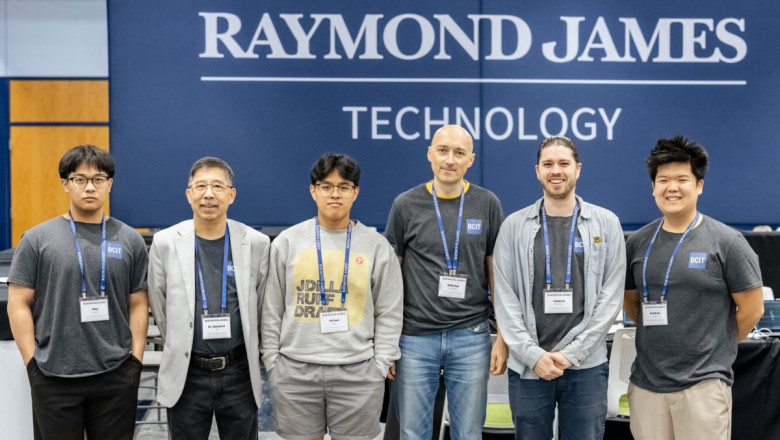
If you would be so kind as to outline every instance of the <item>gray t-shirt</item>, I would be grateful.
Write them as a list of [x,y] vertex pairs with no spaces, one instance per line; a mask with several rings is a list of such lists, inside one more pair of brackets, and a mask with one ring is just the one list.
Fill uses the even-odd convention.
[[[194,335],[192,352],[208,355],[222,354],[244,343],[236,285],[232,259],[232,250],[228,248],[228,270],[226,296],[227,302],[227,312],[230,316],[231,321],[231,338],[203,340],[202,335],[202,319],[203,311],[201,291],[196,262],[194,266],[195,276],[195,316]],[[210,240],[197,237],[199,258],[202,268],[209,315],[215,315],[221,313],[223,262],[225,236],[218,239]]]
[[[540,347],[546,351],[551,351],[564,337],[569,331],[582,321],[584,314],[584,253],[579,230],[575,228],[574,247],[572,257],[572,266],[571,287],[573,291],[573,313],[567,314],[544,314],[544,295],[543,291],[546,287],[546,279],[545,250],[543,229],[540,228],[535,238],[534,245],[534,278],[532,294],[532,302],[536,324],[536,329]],[[551,253],[552,289],[561,289],[565,288],[569,238],[572,218],[548,216],[547,221]]]
[[[668,312],[668,326],[643,326],[640,307],[636,338],[637,356],[632,369],[631,381],[643,388],[655,392],[674,392],[686,389],[705,379],[720,378],[730,385],[733,381],[732,365],[737,353],[737,340],[736,307],[731,295],[762,286],[758,258],[742,235],[737,231],[709,217],[704,217],[700,225],[689,232],[676,254],[670,275],[666,299]],[[669,260],[682,234],[666,232],[662,228],[653,246],[647,265],[647,285],[650,302],[659,300]],[[648,245],[658,225],[657,220],[630,235],[627,241],[627,267],[626,290],[637,289],[637,295],[642,303],[642,267]]]
[[[388,219],[385,236],[394,248],[397,255],[403,257],[404,299],[404,316],[403,335],[421,335],[467,327],[484,321],[488,318],[489,308],[488,289],[489,281],[485,268],[485,259],[493,253],[494,246],[503,218],[503,212],[498,199],[492,192],[469,183],[465,196],[457,269],[458,273],[468,275],[465,299],[438,297],[439,275],[448,270],[429,184],[419,185],[401,194],[394,200]],[[453,198],[438,198],[449,252],[453,258],[460,196]]]
[[[147,250],[141,235],[123,223],[113,218],[107,220],[106,296],[108,300],[109,321],[80,323],[81,277],[75,244],[68,220],[63,217],[55,217],[25,232],[14,254],[8,282],[35,289],[32,308],[36,345],[34,357],[38,366],[46,375],[62,377],[79,377],[95,375],[115,369],[130,355],[132,338],[128,322],[130,294],[147,289]],[[83,258],[88,297],[99,297],[101,270],[101,224],[75,223]]]

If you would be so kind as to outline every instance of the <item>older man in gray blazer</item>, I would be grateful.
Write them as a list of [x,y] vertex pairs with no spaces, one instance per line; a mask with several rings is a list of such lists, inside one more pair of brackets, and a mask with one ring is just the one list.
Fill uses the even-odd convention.
[[260,365],[258,318],[268,267],[270,241],[268,237],[241,223],[227,219],[227,211],[236,194],[232,169],[221,159],[206,157],[199,160],[192,166],[186,195],[193,211],[193,218],[156,233],[150,251],[149,274],[149,292],[152,310],[165,342],[159,374],[158,402],[168,408],[169,433],[172,439],[207,439],[215,415],[221,439],[257,438],[257,408],[262,399]]

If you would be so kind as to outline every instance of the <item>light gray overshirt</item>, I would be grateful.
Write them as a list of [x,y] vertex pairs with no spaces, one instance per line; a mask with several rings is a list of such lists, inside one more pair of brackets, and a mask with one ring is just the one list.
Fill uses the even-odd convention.
[[[626,263],[625,244],[619,220],[615,214],[608,210],[585,202],[577,196],[581,211],[577,221],[577,230],[582,238],[584,250],[584,316],[581,322],[570,330],[552,351],[559,351],[573,364],[571,368],[578,369],[592,368],[607,361],[606,335],[616,316],[622,307]],[[534,204],[510,215],[503,223],[495,247],[493,261],[497,323],[510,350],[508,366],[526,379],[539,379],[532,368],[546,351],[540,347],[532,301],[532,291],[534,272],[534,241],[537,233],[541,233],[540,199]]]

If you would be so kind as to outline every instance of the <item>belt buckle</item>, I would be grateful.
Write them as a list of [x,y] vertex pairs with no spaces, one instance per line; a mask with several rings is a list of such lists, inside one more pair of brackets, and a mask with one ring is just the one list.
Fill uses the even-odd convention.
[[220,371],[225,369],[226,368],[226,364],[227,356],[219,356],[221,357],[216,357],[211,359],[211,361],[217,361],[222,362],[220,366],[216,368],[212,368],[211,371]]

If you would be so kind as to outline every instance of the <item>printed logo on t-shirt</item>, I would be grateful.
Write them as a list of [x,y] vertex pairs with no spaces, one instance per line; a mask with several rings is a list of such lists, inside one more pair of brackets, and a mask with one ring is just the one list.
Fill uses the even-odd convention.
[[583,253],[584,249],[583,242],[581,237],[575,237],[574,240],[574,252],[577,253]]
[[227,272],[228,276],[234,277],[234,265],[232,261],[228,260],[227,268]]
[[107,242],[107,256],[111,258],[122,259],[123,248],[121,243]]
[[482,219],[467,219],[467,233],[474,235],[481,235],[482,231]]
[[689,256],[689,268],[700,269],[706,269],[707,255],[706,253],[696,252],[691,252]]

